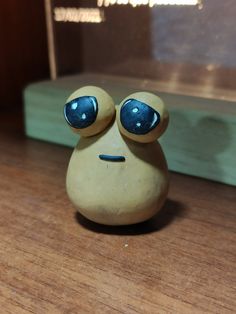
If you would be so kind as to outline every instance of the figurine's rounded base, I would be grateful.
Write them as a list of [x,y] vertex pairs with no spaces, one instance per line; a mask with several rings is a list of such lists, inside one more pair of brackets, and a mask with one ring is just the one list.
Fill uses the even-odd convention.
[[[167,165],[162,151],[158,142],[154,142],[149,144],[139,144],[122,137],[115,123],[110,128],[101,138],[98,136],[92,137],[86,140],[82,138],[72,154],[68,168],[66,182],[66,187],[69,198],[81,214],[90,220],[101,224],[110,225],[126,225],[138,223],[149,219],[159,211],[163,204],[166,198],[168,189],[168,174]],[[107,158],[100,158],[104,156]]]
[[158,204],[157,204],[150,208],[143,208],[142,210],[129,212],[125,211],[111,211],[107,208],[103,208],[103,210],[99,209],[99,211],[95,210],[84,210],[80,208],[77,208],[78,212],[87,219],[93,222],[100,224],[114,226],[118,226],[135,224],[143,222],[151,218],[159,212],[163,205],[166,199],[166,195],[162,195],[162,199],[159,199]]

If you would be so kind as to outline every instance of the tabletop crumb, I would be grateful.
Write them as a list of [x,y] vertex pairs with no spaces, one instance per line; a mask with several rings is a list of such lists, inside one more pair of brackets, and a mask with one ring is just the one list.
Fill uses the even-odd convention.
[[128,247],[128,246],[127,242],[124,246],[124,247]]

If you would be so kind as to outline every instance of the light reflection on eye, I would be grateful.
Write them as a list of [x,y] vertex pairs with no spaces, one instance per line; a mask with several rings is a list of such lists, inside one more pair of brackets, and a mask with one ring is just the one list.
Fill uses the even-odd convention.
[[98,110],[98,106],[96,98],[92,96],[84,96],[74,99],[66,104],[64,108],[64,115],[66,120],[68,124],[74,128],[82,129],[87,127],[94,123],[96,121]]
[[128,132],[141,135],[146,134],[156,127],[159,124],[160,120],[160,114],[151,107],[146,104],[135,99],[129,99],[122,105],[120,113],[120,119],[121,123],[123,126]]

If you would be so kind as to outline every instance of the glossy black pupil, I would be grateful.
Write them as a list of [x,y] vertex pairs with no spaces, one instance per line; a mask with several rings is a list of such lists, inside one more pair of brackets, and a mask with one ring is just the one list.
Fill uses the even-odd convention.
[[128,132],[140,135],[146,134],[156,127],[159,124],[160,120],[160,114],[152,108],[146,104],[135,99],[128,99],[122,106],[120,113],[120,120],[123,126]]
[[74,99],[66,104],[64,108],[64,115],[66,120],[70,126],[81,129],[89,126],[93,123],[95,122],[97,115],[98,110],[98,106],[96,98],[92,96],[84,96]]

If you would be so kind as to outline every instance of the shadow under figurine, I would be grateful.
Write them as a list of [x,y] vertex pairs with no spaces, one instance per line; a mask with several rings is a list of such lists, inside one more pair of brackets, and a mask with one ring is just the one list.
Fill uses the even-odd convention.
[[79,212],[87,218],[95,222],[108,225],[124,225],[138,223],[149,219],[160,210],[166,198],[168,190],[168,170],[166,161],[160,145],[157,140],[165,130],[168,124],[168,112],[160,98],[153,94],[146,92],[138,92],[130,95],[121,102],[119,106],[115,107],[113,100],[103,89],[93,86],[86,86],[75,91],[68,99],[64,109],[64,115],[67,122],[74,131],[79,133],[81,137],[71,156],[67,172],[66,185],[68,196]]

